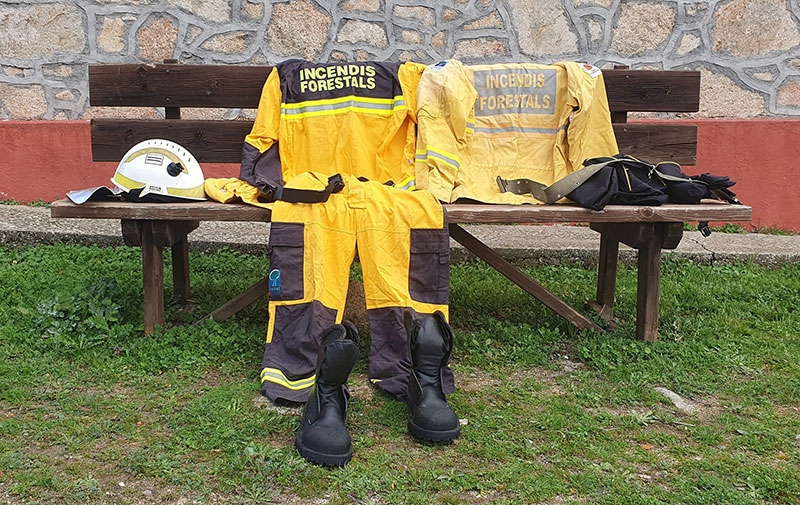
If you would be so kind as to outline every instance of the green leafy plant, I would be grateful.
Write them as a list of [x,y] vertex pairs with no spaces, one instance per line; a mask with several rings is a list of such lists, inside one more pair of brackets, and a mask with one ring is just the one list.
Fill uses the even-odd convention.
[[117,282],[112,279],[101,279],[90,284],[85,290],[81,290],[67,297],[58,296],[55,298],[42,300],[38,305],[31,332],[42,339],[46,345],[65,350],[87,350],[100,345],[108,338],[120,321],[120,307],[112,301],[117,297]]

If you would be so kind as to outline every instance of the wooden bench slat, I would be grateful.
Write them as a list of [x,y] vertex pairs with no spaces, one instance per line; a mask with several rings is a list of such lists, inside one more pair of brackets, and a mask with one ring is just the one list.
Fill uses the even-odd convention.
[[90,105],[95,106],[171,107],[245,108],[257,108],[262,88],[272,66],[221,65],[133,64],[109,65],[89,65]]
[[[569,204],[543,205],[508,205],[450,204],[445,205],[449,221],[456,223],[509,223],[604,222],[690,222],[707,220],[714,221],[749,221],[753,210],[749,206],[712,203],[685,205],[668,204],[656,207],[646,206],[608,205],[601,212]],[[249,221],[269,221],[271,212],[267,209],[246,204],[207,202],[144,204],[121,201],[97,201],[76,205],[68,200],[59,200],[51,204],[51,216],[58,218],[92,218],[150,220]]]
[[271,213],[269,209],[251,205],[234,203],[226,204],[211,201],[207,202],[193,202],[146,204],[127,202],[122,200],[92,201],[77,205],[66,199],[62,199],[51,203],[51,217],[58,218],[122,219],[136,220],[213,221],[262,221],[267,223],[270,219]]
[[445,205],[450,222],[471,223],[529,223],[612,222],[624,223],[637,222],[667,222],[724,221],[750,221],[752,212],[751,206],[735,205],[713,202],[693,205],[668,204],[660,206],[607,205],[601,212],[569,204],[543,205],[503,205],[451,204]]
[[653,163],[664,161],[670,161],[683,165],[695,165],[697,149],[697,128],[696,124],[682,123],[618,123],[613,125],[620,153]]
[[699,110],[700,92],[700,72],[696,71],[631,70],[614,69],[603,71],[609,103],[610,111],[647,112],[695,112]]
[[[94,106],[257,108],[262,88],[272,66],[144,64],[126,64],[114,65],[98,64],[89,66],[90,104]],[[652,112],[693,112],[699,110],[699,91],[700,73],[696,71],[630,70],[613,69],[603,71],[611,111]]]
[[92,149],[92,157],[94,161],[111,161],[118,162],[131,147],[144,140],[155,138],[162,138],[178,143],[190,151],[200,163],[240,163],[245,136],[249,134],[252,128],[253,121],[169,120],[93,119],[91,123]]
[[[252,121],[161,120],[95,119],[91,123],[93,161],[119,161],[130,147],[141,141],[153,138],[164,138],[184,146],[202,163],[240,163],[244,138],[251,131]],[[625,123],[614,125],[620,152],[651,162],[673,161],[682,165],[693,165],[696,160],[696,144],[697,126],[690,124],[643,123]]]

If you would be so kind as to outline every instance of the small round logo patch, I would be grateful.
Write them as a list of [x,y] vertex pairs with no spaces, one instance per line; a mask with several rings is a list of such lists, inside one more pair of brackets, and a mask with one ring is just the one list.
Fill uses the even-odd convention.
[[270,297],[279,296],[281,291],[281,273],[279,269],[274,269],[269,272],[268,281],[268,288]]

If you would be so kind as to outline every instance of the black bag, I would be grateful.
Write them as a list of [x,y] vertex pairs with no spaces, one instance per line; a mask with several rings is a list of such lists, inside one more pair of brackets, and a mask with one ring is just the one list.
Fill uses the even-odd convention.
[[603,165],[597,171],[568,194],[567,198],[582,206],[596,210],[601,210],[608,204],[639,205],[660,205],[665,203],[696,204],[707,198],[717,198],[733,203],[740,203],[728,188],[736,183],[727,177],[704,174],[697,176],[689,176],[681,172],[681,166],[673,162],[662,162],[655,165],[624,155],[618,155],[611,157],[590,158],[584,161],[584,167]]

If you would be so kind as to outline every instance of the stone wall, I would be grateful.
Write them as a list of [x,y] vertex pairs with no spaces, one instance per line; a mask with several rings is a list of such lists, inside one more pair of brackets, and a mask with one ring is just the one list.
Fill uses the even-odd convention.
[[[702,73],[701,111],[691,117],[800,117],[800,1],[791,0],[451,0],[424,3],[417,0],[153,0],[12,0],[0,2],[0,119],[81,119],[94,115],[88,104],[87,68],[89,63],[154,62],[175,58],[184,63],[272,64],[293,56],[319,61],[344,60],[414,60],[428,63],[453,56],[467,62],[529,61],[546,63],[562,60],[584,61],[606,68],[621,64],[636,68],[699,69]],[[248,111],[215,111],[228,119],[252,113]]]

